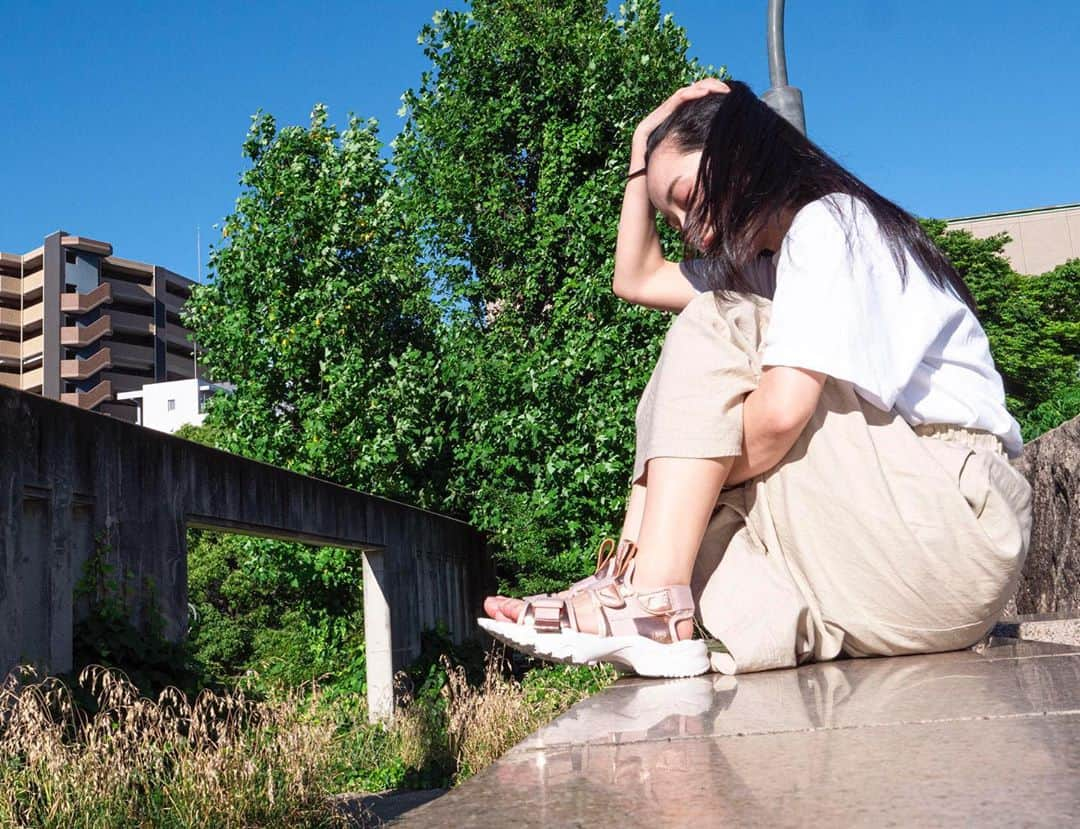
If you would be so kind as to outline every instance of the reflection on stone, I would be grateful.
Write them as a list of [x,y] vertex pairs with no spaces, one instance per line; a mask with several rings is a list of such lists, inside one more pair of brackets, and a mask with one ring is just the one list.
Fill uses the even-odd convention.
[[726,736],[953,719],[974,716],[1010,716],[1054,710],[1080,710],[1080,659],[1000,659],[995,649],[984,654],[962,652],[903,658],[846,660],[812,665],[797,669],[729,677],[714,674],[679,680],[621,685],[582,703],[520,745],[517,751],[582,743],[621,743],[652,739],[675,739],[687,735]]
[[739,825],[994,825],[1011,824],[1068,825],[1080,810],[1080,654],[1056,648],[1011,646],[986,650],[890,659],[847,660],[737,677],[713,675],[680,680],[622,682],[581,704],[522,744],[473,781],[409,815],[404,825],[489,826],[506,822],[517,827],[605,825],[663,827]]

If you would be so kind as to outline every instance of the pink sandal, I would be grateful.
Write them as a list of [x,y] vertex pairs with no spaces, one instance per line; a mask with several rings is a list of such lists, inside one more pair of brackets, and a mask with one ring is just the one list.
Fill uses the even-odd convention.
[[[480,626],[494,637],[530,655],[553,661],[574,664],[609,662],[642,676],[669,677],[697,676],[708,671],[710,663],[706,643],[699,639],[679,639],[677,623],[694,618],[695,605],[689,586],[677,585],[644,591],[634,590],[627,577],[618,576],[610,581],[584,588],[571,595],[529,597],[516,622],[479,619]],[[583,632],[582,627],[594,629],[596,633]]]
[[[627,572],[637,552],[637,544],[627,539],[622,539],[617,544],[613,538],[607,537],[600,544],[597,551],[597,563],[594,573],[555,593],[537,594],[525,597],[520,600],[527,603],[540,599],[569,597],[591,588],[601,586],[612,581]],[[512,619],[505,618],[497,620],[514,623]],[[510,597],[497,596],[502,602]]]

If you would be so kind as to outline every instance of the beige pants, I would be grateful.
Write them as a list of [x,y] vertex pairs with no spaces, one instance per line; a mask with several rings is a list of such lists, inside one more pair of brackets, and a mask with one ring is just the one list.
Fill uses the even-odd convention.
[[[1009,465],[996,436],[954,427],[910,427],[898,414],[882,412],[856,395],[850,384],[829,378],[816,411],[786,458],[769,472],[722,493],[696,562],[692,584],[702,624],[730,653],[713,655],[713,668],[730,674],[792,666],[809,659],[826,660],[844,653],[854,656],[895,655],[950,650],[971,646],[989,631],[1016,585],[1031,531],[1031,494],[1026,480]],[[673,322],[656,368],[638,407],[634,481],[642,477],[652,457],[724,457],[741,453],[743,398],[756,387],[761,369],[759,351],[770,303],[754,298],[725,300],[720,308],[711,293],[696,298]]]

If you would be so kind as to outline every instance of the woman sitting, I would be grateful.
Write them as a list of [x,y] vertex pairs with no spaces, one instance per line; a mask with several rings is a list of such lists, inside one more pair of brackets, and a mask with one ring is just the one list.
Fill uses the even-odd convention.
[[[501,640],[542,658],[578,663],[607,661],[646,676],[689,676],[712,668],[730,673],[791,666],[810,659],[920,653],[969,647],[989,631],[1016,585],[1030,534],[1030,488],[1006,460],[1022,450],[1018,425],[1005,408],[1003,386],[965,283],[913,217],[853,176],[758,99],[744,83],[709,79],[680,90],[642,121],[635,132],[618,235],[614,290],[631,303],[678,312],[637,410],[637,439],[632,491],[618,551],[590,577],[558,594],[517,599],[489,597],[482,626]],[[657,210],[701,256],[682,264],[664,260],[655,226]],[[695,616],[722,648],[693,637]]]

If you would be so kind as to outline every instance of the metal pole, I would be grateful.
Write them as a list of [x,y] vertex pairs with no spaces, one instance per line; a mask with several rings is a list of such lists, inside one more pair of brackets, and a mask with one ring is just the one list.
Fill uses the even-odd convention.
[[769,0],[767,16],[767,50],[771,88],[761,97],[770,107],[797,128],[802,134],[806,134],[805,117],[802,94],[799,89],[788,85],[784,38],[784,14],[785,0]]

